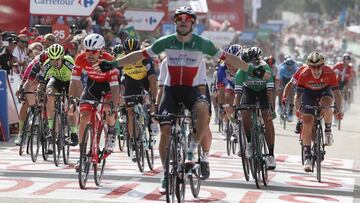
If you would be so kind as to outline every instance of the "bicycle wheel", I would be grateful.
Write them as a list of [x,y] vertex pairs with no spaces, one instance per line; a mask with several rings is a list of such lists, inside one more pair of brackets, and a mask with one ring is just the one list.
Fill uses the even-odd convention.
[[100,125],[98,130],[97,131],[97,137],[96,139],[97,143],[98,159],[98,163],[94,163],[93,165],[94,169],[94,176],[95,184],[99,186],[101,183],[103,178],[105,166],[106,164],[106,158],[107,154],[105,154],[105,144],[106,140],[105,139],[107,131],[107,128],[106,128],[103,123],[102,125]]
[[70,138],[71,134],[70,131],[70,127],[69,125],[67,116],[64,115],[63,120],[63,132],[61,137],[62,141],[61,141],[63,148],[62,146],[62,150],[63,160],[64,164],[68,164],[69,162],[70,145],[65,141],[65,138]]
[[40,132],[40,128],[39,123],[40,125],[40,119],[41,119],[39,115],[34,115],[32,121],[31,129],[30,142],[30,150],[31,158],[33,162],[36,162],[38,155],[40,147],[40,138],[39,140]]
[[316,133],[316,153],[315,151],[316,159],[316,168],[317,172],[316,173],[317,179],[320,184],[321,180],[321,171],[322,153],[322,132],[321,128],[317,128]]
[[60,161],[60,157],[61,149],[59,141],[60,136],[62,133],[62,126],[61,115],[56,111],[55,111],[53,123],[52,135],[51,140],[51,145],[52,143],[54,162],[55,166],[58,166]]
[[117,129],[116,134],[118,138],[118,142],[119,148],[120,151],[124,151],[125,150],[126,142],[126,136],[127,138],[126,133],[127,133],[126,130],[126,123],[121,123],[117,120],[116,122],[119,122],[119,129]]
[[154,168],[154,154],[153,139],[155,139],[154,136],[150,135],[149,136],[148,140],[147,138],[148,145],[148,149],[146,151],[146,157],[148,165],[150,170],[153,170]]
[[257,131],[253,129],[251,131],[251,140],[252,152],[250,160],[250,167],[252,174],[252,176],[255,182],[257,188],[260,188],[260,183],[259,185],[260,177],[260,169],[259,154],[259,150],[257,149],[258,145],[257,146],[258,141],[257,136],[258,138]]
[[46,136],[49,132],[47,119],[44,118],[42,121],[41,136],[40,141],[41,139],[42,151],[42,156],[44,161],[47,161],[48,160],[48,156],[47,151],[49,144],[48,140],[45,138]]
[[226,143],[227,155],[230,156],[231,151],[231,147],[232,143],[231,140],[232,132],[231,128],[232,130],[231,126],[233,125],[230,125],[230,121],[227,122],[227,126],[226,130],[227,128],[226,137]]
[[235,154],[236,154],[238,143],[239,142],[238,139],[239,141],[238,135],[234,134],[232,136],[233,140],[231,142],[232,148],[231,146],[232,150],[232,153]]
[[239,149],[240,147],[239,156],[241,157],[243,170],[245,179],[247,181],[249,181],[249,160],[247,156],[246,155],[246,144],[247,142],[243,127],[240,121],[239,124]]
[[138,116],[134,115],[133,120],[133,134],[135,142],[134,147],[135,145],[135,153],[137,161],[137,164],[140,172],[142,172],[144,171],[145,159],[145,152],[143,142],[143,138],[141,128],[142,130],[141,126],[142,124],[135,118]]
[[88,123],[86,127],[84,133],[83,139],[81,143],[82,147],[80,153],[80,158],[78,174],[79,185],[81,189],[85,189],[88,178],[88,176],[91,166],[91,162],[92,154],[91,152],[93,144],[93,128],[92,124]]
[[221,132],[223,131],[223,122],[222,118],[219,118],[218,121],[218,131]]
[[199,144],[198,149],[198,164],[197,162],[198,167],[192,171],[191,175],[188,176],[189,181],[192,194],[194,198],[197,198],[199,194],[200,190],[201,182],[201,175],[200,177],[201,171],[200,162],[200,158],[202,154],[201,146]]
[[29,121],[32,121],[33,119],[33,109],[31,108],[29,108],[27,116],[24,122],[24,124],[21,135],[21,141],[19,149],[19,154],[21,157],[24,153],[25,148],[29,148],[27,147],[28,139],[28,135],[31,131],[31,126]]
[[166,187],[166,200],[168,203],[177,201],[180,202],[175,193],[176,189],[178,172],[177,164],[178,162],[177,157],[177,153],[174,139],[171,136],[168,143],[167,153],[168,152],[166,155],[164,178],[166,182],[167,180]]
[[[267,144],[265,138],[264,134],[263,134],[262,133],[260,140],[259,138],[261,149],[261,156],[262,154],[261,163],[261,169],[262,181],[265,187],[266,186],[268,185],[268,167],[266,163],[266,159],[269,155],[269,152]],[[264,133],[264,130],[263,132]]]

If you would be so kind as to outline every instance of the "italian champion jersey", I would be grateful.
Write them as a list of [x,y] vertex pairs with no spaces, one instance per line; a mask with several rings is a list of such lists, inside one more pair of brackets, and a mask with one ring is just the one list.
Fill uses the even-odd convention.
[[221,50],[216,47],[211,41],[201,37],[195,34],[192,35],[192,39],[187,42],[181,42],[176,38],[176,34],[172,34],[163,37],[155,41],[153,45],[145,49],[143,53],[145,57],[151,57],[159,54],[165,52],[167,60],[168,72],[169,73],[165,81],[165,85],[168,86],[182,85],[185,86],[196,86],[197,81],[202,81],[198,78],[203,76],[203,74],[199,74],[200,67],[204,54],[222,59],[226,58],[225,57],[225,53]]

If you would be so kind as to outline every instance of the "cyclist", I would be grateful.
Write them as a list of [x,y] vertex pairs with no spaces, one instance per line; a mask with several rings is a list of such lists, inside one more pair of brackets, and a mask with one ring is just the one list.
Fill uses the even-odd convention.
[[[303,70],[299,76],[297,83],[297,100],[301,100],[301,104],[313,106],[318,104],[322,106],[331,106],[333,102],[333,97],[334,97],[337,109],[335,116],[339,119],[342,117],[341,108],[342,103],[338,83],[336,79],[336,75],[332,69],[324,64],[325,60],[321,54],[317,52],[311,52],[308,57],[306,63],[307,67],[303,69]],[[304,170],[307,172],[311,171],[311,149],[310,149],[313,132],[314,118],[314,109],[301,109],[302,113],[301,118],[303,122],[302,135],[301,135],[303,143],[305,160],[304,163]],[[331,130],[331,123],[333,114],[331,109],[324,109],[323,111],[325,126],[325,144],[329,146],[333,141]],[[296,110],[300,110],[298,106]]]
[[[225,117],[219,119],[224,119],[224,126],[227,126],[227,122],[231,123],[233,130],[233,134],[238,134],[238,126],[236,122],[231,118],[233,111],[233,106],[235,94],[234,89],[234,84],[235,76],[237,69],[229,64],[223,63],[225,62],[220,62],[218,66],[217,83],[217,87],[219,94],[218,98],[219,100],[219,108],[221,118],[225,112]],[[242,46],[238,44],[233,44],[227,48],[226,52],[227,52],[236,56],[241,57],[243,50]],[[226,129],[222,133],[223,139],[226,139],[226,132],[230,129]]]
[[[241,105],[251,105],[255,104],[258,98],[261,106],[267,107],[267,109],[263,109],[261,113],[264,121],[265,127],[265,135],[269,151],[269,155],[266,160],[269,171],[276,168],[276,162],[274,158],[274,149],[275,135],[273,123],[271,117],[275,118],[276,114],[272,110],[272,115],[270,115],[268,109],[270,108],[274,109],[273,96],[274,98],[274,77],[272,77],[267,80],[256,78],[241,70],[236,73],[235,80],[235,89],[236,95],[235,104],[238,105],[241,103]],[[243,60],[249,63],[253,66],[259,68],[266,68],[268,72],[272,72],[271,68],[265,62],[261,60],[262,52],[260,48],[256,47],[252,47],[245,50],[242,56]],[[249,111],[245,110],[241,112],[242,116],[242,120],[245,132],[247,136],[247,156],[250,156],[252,152],[251,144],[249,143],[251,139],[250,136],[250,132],[251,120]]]
[[334,70],[337,77],[337,79],[339,86],[340,91],[341,91],[346,105],[348,98],[348,92],[350,89],[350,82],[352,78],[353,72],[353,68],[350,62],[351,62],[351,57],[349,54],[345,53],[343,56],[343,61],[338,63],[333,66],[333,70]]
[[38,84],[39,84],[37,80],[35,80],[36,74],[39,72],[42,65],[47,59],[48,58],[47,53],[47,51],[43,51],[43,52],[35,57],[28,65],[24,72],[22,82],[17,93],[19,100],[23,101],[20,109],[19,120],[19,132],[16,139],[15,140],[15,144],[20,146],[21,142],[21,137],[22,129],[24,125],[24,121],[26,118],[29,106],[31,106],[35,105],[35,96],[30,94],[25,95],[21,94],[25,91],[26,92],[32,92],[36,91]]
[[[85,50],[76,57],[75,62],[75,67],[72,72],[71,80],[69,89],[71,97],[79,97],[83,100],[93,100],[100,101],[104,93],[108,93],[104,97],[104,102],[113,102],[116,107],[119,102],[119,73],[117,69],[113,69],[109,71],[103,72],[96,67],[100,59],[113,60],[113,56],[104,51],[105,42],[103,36],[96,34],[88,34],[84,40],[84,46]],[[109,105],[104,105],[105,112],[107,112],[107,119],[108,131],[106,134],[106,139],[105,148],[109,153],[114,150],[116,138],[114,133],[115,117],[109,114]],[[82,141],[85,127],[90,120],[91,105],[85,102],[80,102],[79,140],[80,144],[80,151],[82,147],[81,143]],[[82,73],[86,74],[86,85],[84,89],[81,80]],[[78,163],[75,167],[76,171],[78,168]]]
[[[124,84],[125,90],[124,96],[138,95],[142,93],[142,89],[148,91],[151,95],[152,112],[154,112],[155,99],[157,95],[157,87],[156,76],[153,64],[151,60],[145,59],[141,59],[135,63],[126,65],[122,69],[122,84]],[[135,99],[125,98],[127,109],[127,115],[128,132],[131,139],[133,139],[133,129],[134,103]],[[124,41],[122,46],[125,53],[125,55],[140,49],[140,43],[135,38],[129,38]],[[149,125],[152,126],[151,133],[155,136],[159,130],[157,128],[153,127],[152,123]]]
[[[186,164],[188,169],[194,165],[194,152],[198,145],[199,141],[206,132],[208,121],[208,105],[205,97],[200,94],[197,87],[196,88],[200,70],[199,65],[202,60],[204,54],[219,58],[238,68],[248,71],[261,78],[267,78],[271,75],[264,69],[256,69],[242,61],[240,58],[216,48],[212,42],[203,38],[199,35],[193,34],[193,25],[195,24],[197,17],[194,11],[190,7],[184,6],[176,9],[174,17],[176,28],[176,33],[171,35],[164,36],[156,41],[149,47],[143,50],[134,52],[118,60],[112,62],[104,61],[100,64],[102,68],[127,64],[165,52],[167,59],[169,75],[166,77],[164,93],[160,105],[159,110],[160,114],[175,113],[178,102],[183,102],[189,110],[195,109],[197,117],[197,121],[196,125],[197,131],[192,140],[188,151]],[[159,148],[160,153],[160,157],[164,166],[167,143],[169,139],[171,124],[170,120],[160,119],[161,132],[161,136]],[[160,188],[159,189],[161,193],[165,192],[167,181],[162,179]],[[205,75],[201,77],[206,77],[206,73]]]
[[[68,55],[65,55],[65,51],[63,47],[59,44],[52,44],[47,51],[48,59],[44,62],[43,67],[39,72],[36,77],[40,84],[39,90],[42,91],[45,89],[47,94],[61,93],[62,91],[68,92],[71,76],[72,71],[74,67],[74,61],[72,57]],[[55,101],[54,96],[50,95],[46,95],[46,104],[48,123],[48,128],[53,130]],[[71,135],[71,142],[68,143],[75,147],[78,143],[76,121],[75,114],[69,116],[69,120]],[[53,150],[49,148],[47,153],[51,154]],[[51,137],[50,133],[47,137]]]
[[[281,65],[279,68],[278,75],[279,81],[279,85],[277,85],[279,88],[279,105],[281,105],[281,101],[283,93],[284,88],[289,81],[297,70],[298,68],[297,63],[290,57],[288,57]],[[294,92],[292,91],[290,91],[290,96],[289,94],[287,98],[290,103],[289,108],[286,113],[288,114],[287,119],[288,122],[292,122],[293,120],[293,106]],[[285,108],[285,106],[279,106],[280,109]]]

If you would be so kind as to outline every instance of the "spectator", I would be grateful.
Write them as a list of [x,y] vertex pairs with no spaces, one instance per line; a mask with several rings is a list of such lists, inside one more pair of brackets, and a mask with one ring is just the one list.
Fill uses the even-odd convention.
[[9,44],[7,46],[3,46],[5,47],[1,53],[0,54],[0,68],[6,70],[9,75],[12,69],[13,61],[13,52],[16,46],[16,42],[14,38],[10,37],[8,37],[3,41]]
[[43,49],[44,49],[43,45],[39,42],[35,42],[29,45],[29,55],[28,53],[30,60],[31,60],[41,53],[42,53]]
[[43,44],[44,48],[46,49],[50,46],[56,42],[56,38],[55,37],[52,33],[49,33],[44,36],[45,42]]
[[18,37],[17,45],[13,51],[12,53],[14,57],[14,63],[18,65],[19,70],[17,71],[21,72],[25,69],[29,61],[29,58],[27,54],[28,41],[29,39],[27,35],[25,34],[19,34]]

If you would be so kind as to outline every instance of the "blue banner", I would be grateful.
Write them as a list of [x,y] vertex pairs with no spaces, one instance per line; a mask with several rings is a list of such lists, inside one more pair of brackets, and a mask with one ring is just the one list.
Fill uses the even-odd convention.
[[7,72],[4,70],[0,70],[0,115],[0,120],[2,129],[0,129],[1,131],[2,136],[0,136],[0,140],[3,141],[8,141],[10,137],[9,129],[8,110],[7,106],[8,108],[7,87]]
[[283,25],[284,24],[272,23],[266,23],[264,24],[260,24],[259,27],[261,29],[269,29],[273,31],[274,32],[281,32]]

